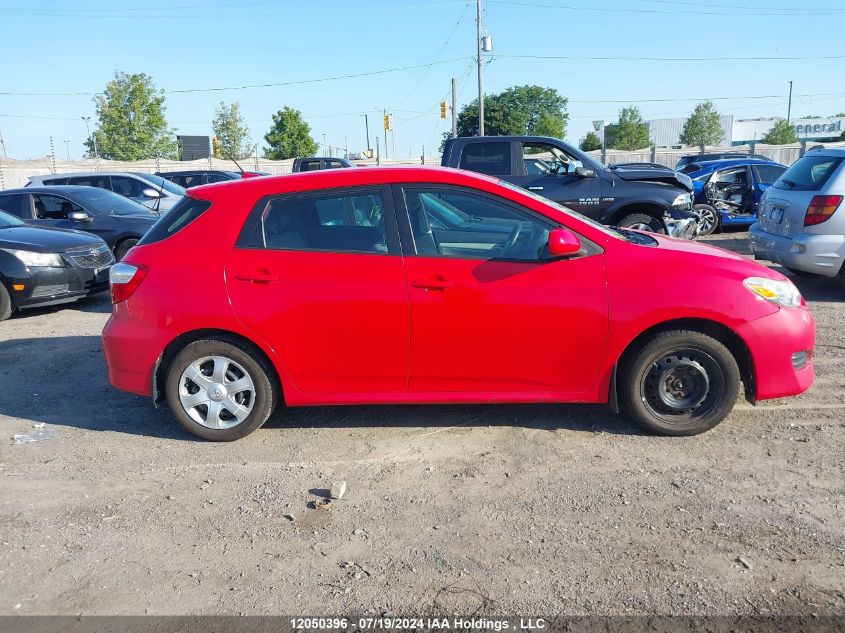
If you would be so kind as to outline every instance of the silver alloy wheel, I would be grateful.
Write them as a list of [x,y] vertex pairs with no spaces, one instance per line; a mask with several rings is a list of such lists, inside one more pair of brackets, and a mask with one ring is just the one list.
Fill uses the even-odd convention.
[[256,391],[252,378],[240,364],[224,356],[207,356],[192,362],[181,374],[179,385],[179,398],[184,411],[198,424],[213,429],[227,429],[238,425],[248,417],[255,403]]
[[710,234],[715,228],[717,221],[714,211],[708,208],[697,208],[695,211],[699,218],[699,233],[705,235]]

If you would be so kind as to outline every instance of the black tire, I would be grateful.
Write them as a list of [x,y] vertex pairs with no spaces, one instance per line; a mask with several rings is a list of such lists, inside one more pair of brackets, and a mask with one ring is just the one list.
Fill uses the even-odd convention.
[[14,311],[10,295],[4,284],[0,281],[0,321],[3,321],[9,318]]
[[731,353],[721,342],[701,332],[685,330],[673,330],[656,334],[630,355],[620,368],[619,400],[625,412],[642,427],[657,434],[673,436],[689,436],[705,432],[720,423],[732,409],[739,394],[740,372],[736,361]]
[[120,261],[124,258],[130,249],[137,244],[139,240],[136,238],[128,238],[121,241],[117,246],[115,250],[115,260]]
[[665,228],[661,220],[657,217],[641,213],[632,213],[622,218],[617,224],[620,228],[647,227],[639,229],[657,233],[665,233]]
[[706,218],[706,221],[699,221],[699,235],[709,235],[720,230],[720,215],[716,209],[709,205],[703,204],[693,206],[693,212],[701,218]]
[[[165,390],[168,403],[179,423],[189,432],[205,439],[215,441],[231,441],[243,438],[262,426],[273,412],[279,399],[279,388],[276,382],[275,374],[266,359],[247,345],[237,340],[206,339],[190,343],[178,353],[168,367]],[[189,378],[181,385],[183,373],[190,365],[208,357],[223,357],[231,362],[226,378],[233,372],[243,371],[253,381],[254,395],[250,395],[246,404],[251,406],[251,410],[242,421],[226,428],[210,428],[190,415],[183,406],[180,391],[198,388]],[[208,424],[208,405],[192,406],[192,412],[200,418],[204,415]],[[221,417],[227,414],[234,418],[227,408],[221,411]],[[247,397],[239,392],[235,397]],[[222,422],[230,423],[231,419]],[[225,402],[219,403],[225,407]],[[241,377],[236,373],[235,378]]]

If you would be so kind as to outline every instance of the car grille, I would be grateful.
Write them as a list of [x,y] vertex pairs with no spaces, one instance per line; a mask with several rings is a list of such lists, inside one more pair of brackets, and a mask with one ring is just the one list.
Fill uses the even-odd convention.
[[104,245],[93,249],[86,249],[85,253],[75,254],[69,251],[68,256],[74,264],[81,268],[101,268],[111,265],[114,261],[112,254],[108,247]]

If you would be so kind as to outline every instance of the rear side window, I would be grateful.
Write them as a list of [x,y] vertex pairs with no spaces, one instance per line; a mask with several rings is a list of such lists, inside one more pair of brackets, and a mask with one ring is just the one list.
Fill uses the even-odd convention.
[[837,157],[814,155],[805,155],[788,168],[778,180],[773,185],[776,189],[803,191],[818,191],[838,168],[843,159]]
[[786,170],[785,167],[773,165],[755,165],[754,167],[759,181],[764,184],[770,184],[775,182],[783,175]]
[[0,210],[19,218],[23,218],[23,208],[24,194],[7,194],[5,195],[0,195]]
[[312,171],[321,169],[321,164],[319,159],[315,160],[305,160],[301,161],[300,166],[300,171]]
[[[67,184],[82,186],[89,186],[107,189],[111,189],[110,180],[108,176],[81,176],[77,177],[72,177],[68,179]],[[59,184],[57,183],[49,182],[45,181],[45,184]]]
[[701,169],[700,165],[696,163],[687,163],[679,170],[685,174],[689,174]]
[[149,244],[161,241],[175,234],[187,226],[196,219],[211,206],[210,202],[185,196],[154,224],[137,244],[142,245]]
[[461,155],[460,168],[469,170],[489,175],[511,175],[511,148],[509,142],[484,142],[482,143],[471,143],[465,146]]

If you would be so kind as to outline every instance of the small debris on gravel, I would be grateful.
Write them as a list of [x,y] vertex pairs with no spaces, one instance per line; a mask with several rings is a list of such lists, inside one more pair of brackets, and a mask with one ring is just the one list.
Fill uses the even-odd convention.
[[346,492],[347,488],[346,481],[337,481],[332,483],[330,490],[330,497],[337,500],[342,499]]
[[283,515],[283,518],[287,519],[289,521],[295,521],[296,519],[296,517],[294,515],[287,513]]
[[750,570],[752,569],[752,565],[746,560],[742,557],[741,556],[736,559],[737,563],[738,562],[747,569]]

